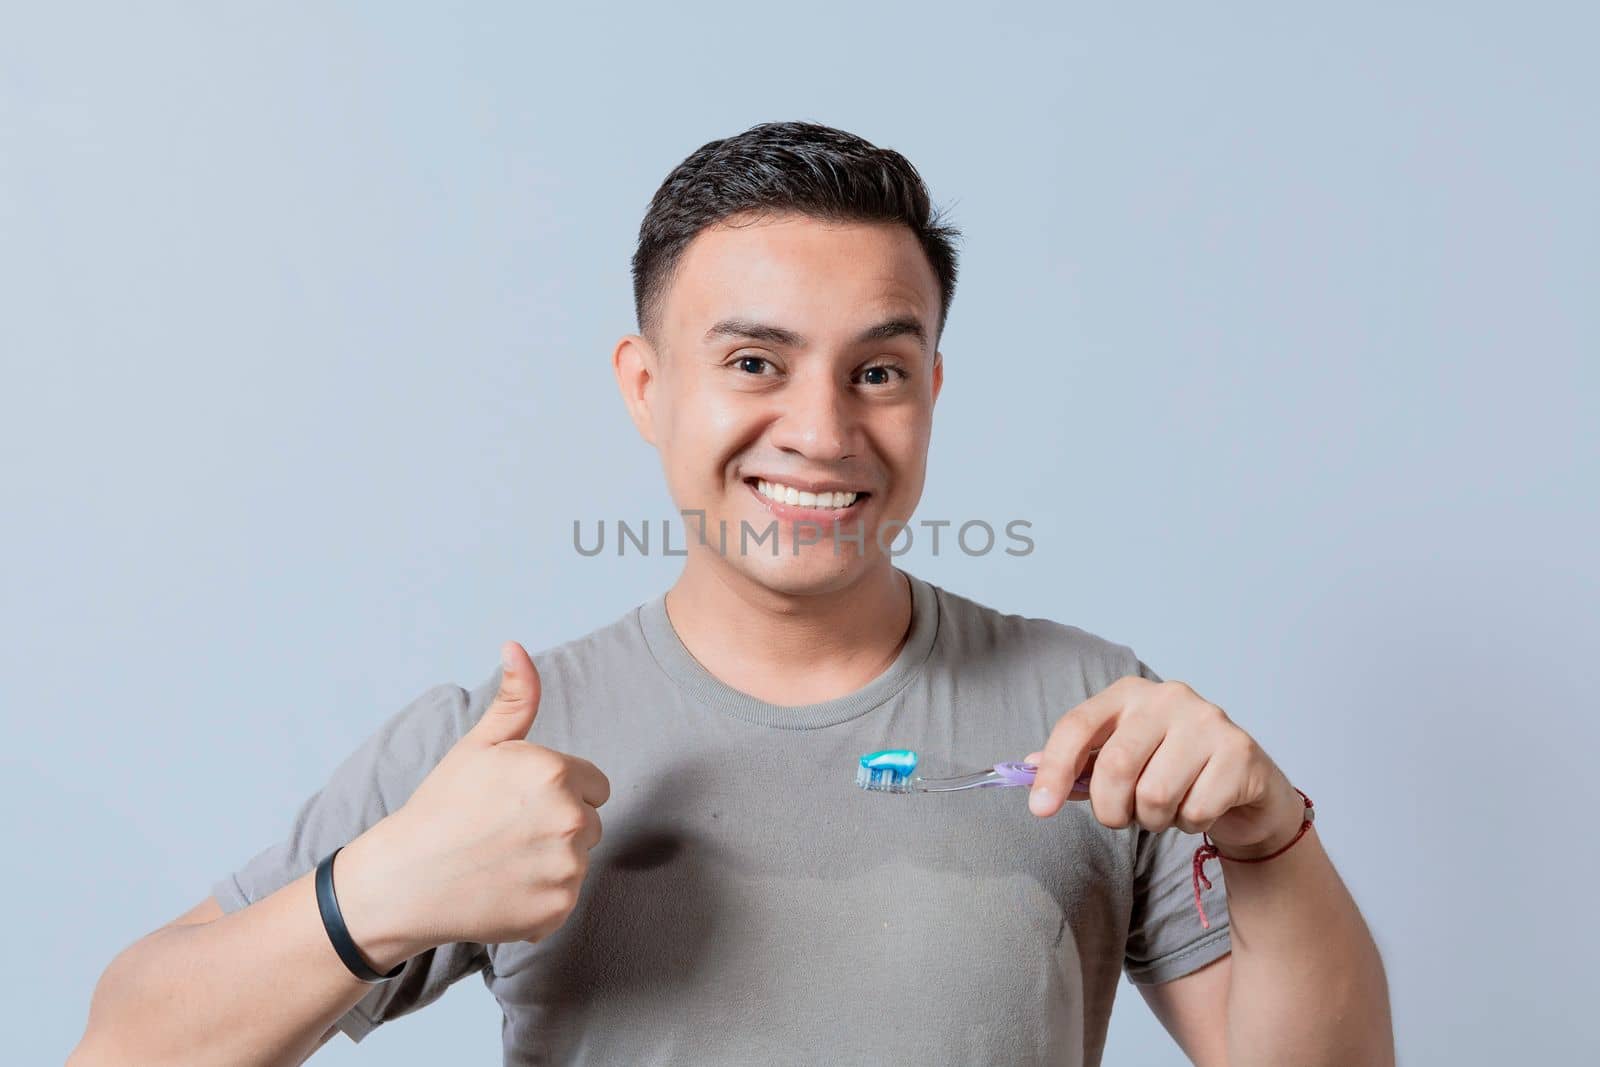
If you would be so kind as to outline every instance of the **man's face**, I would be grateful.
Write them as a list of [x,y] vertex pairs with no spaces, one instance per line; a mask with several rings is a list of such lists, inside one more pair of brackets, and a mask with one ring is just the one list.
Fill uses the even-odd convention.
[[681,522],[691,550],[777,591],[801,595],[842,587],[884,560],[900,526],[910,518],[922,493],[934,402],[942,381],[942,360],[934,349],[940,294],[934,271],[910,229],[896,224],[831,223],[793,214],[755,223],[706,229],[687,246],[663,309],[659,352],[640,356],[654,372],[640,390],[634,417],[658,449],[677,508],[705,512],[704,545],[696,543],[701,527],[692,514]]

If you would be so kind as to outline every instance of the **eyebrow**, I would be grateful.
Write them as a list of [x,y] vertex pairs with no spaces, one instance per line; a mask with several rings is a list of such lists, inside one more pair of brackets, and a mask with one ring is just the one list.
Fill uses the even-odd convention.
[[[738,338],[793,348],[805,348],[809,341],[797,332],[775,325],[739,318],[728,318],[716,322],[704,335],[703,342],[709,343],[721,338]],[[858,344],[876,342],[907,335],[915,337],[922,347],[927,346],[927,333],[920,319],[910,315],[901,315],[885,320],[862,331],[853,341]]]

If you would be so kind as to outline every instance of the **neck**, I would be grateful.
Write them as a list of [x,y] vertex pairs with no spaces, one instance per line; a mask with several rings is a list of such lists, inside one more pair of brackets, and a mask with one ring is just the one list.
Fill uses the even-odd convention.
[[782,706],[819,703],[853,693],[884,672],[894,662],[908,634],[913,613],[908,579],[885,559],[846,586],[814,594],[794,595],[771,589],[723,565],[697,564],[693,552],[678,580],[666,594],[666,605],[674,630],[693,657],[722,682],[759,699]]

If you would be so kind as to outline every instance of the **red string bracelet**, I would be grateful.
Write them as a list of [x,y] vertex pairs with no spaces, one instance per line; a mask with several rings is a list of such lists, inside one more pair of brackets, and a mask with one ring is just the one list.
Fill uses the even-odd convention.
[[1203,871],[1203,864],[1210,858],[1226,859],[1238,863],[1261,863],[1280,856],[1301,839],[1312,825],[1315,817],[1315,811],[1312,800],[1302,791],[1294,787],[1304,800],[1305,816],[1297,834],[1281,848],[1266,856],[1246,859],[1224,856],[1210,840],[1208,834],[1203,834],[1204,844],[1197,849],[1193,861],[1193,881],[1195,901],[1203,928],[1209,929],[1209,923],[1201,902],[1201,882],[1208,890],[1213,884]]

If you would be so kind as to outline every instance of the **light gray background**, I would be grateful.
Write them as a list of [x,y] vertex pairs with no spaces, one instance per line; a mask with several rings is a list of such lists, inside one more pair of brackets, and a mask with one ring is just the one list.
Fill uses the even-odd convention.
[[[1597,21],[1579,6],[1353,5],[1288,14],[1272,5],[1017,5],[981,19],[970,6],[681,4],[577,13],[530,5],[9,5],[0,34],[0,437],[4,509],[0,668],[11,1060],[59,1062],[80,1032],[94,978],[121,947],[200,900],[212,880],[282,834],[293,809],[386,716],[431,683],[484,679],[505,637],[541,648],[600,626],[666,586],[677,560],[576,556],[571,521],[671,515],[655,458],[628,424],[607,367],[610,346],[633,326],[627,267],[642,210],[666,172],[698,145],[766,120],[809,117],[907,153],[966,235],[922,517],[1030,519],[1038,547],[1031,557],[909,554],[903,562],[931,580],[1010,611],[1055,617],[1119,641],[1230,710],[1319,803],[1319,831],[1374,928],[1388,964],[1404,1063],[1568,1062],[1592,1043],[1596,626],[1596,358]],[[358,1048],[338,1038],[318,1062],[496,1062],[499,1010],[472,980]],[[1183,1059],[1125,985],[1106,1062],[1174,1065]]]

